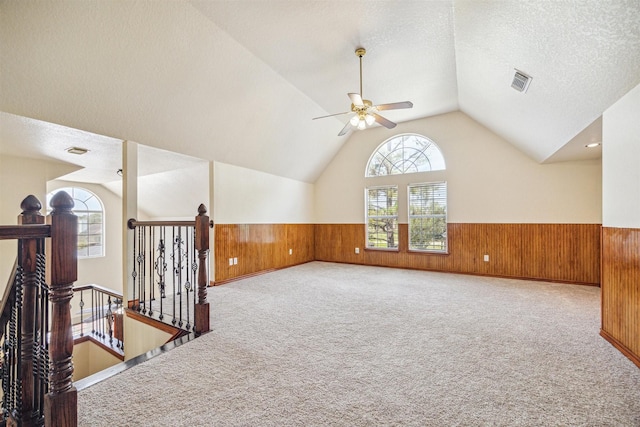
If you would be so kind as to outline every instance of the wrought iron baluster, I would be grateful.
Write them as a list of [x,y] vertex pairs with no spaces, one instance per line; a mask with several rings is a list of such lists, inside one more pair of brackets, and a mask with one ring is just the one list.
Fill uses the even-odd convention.
[[172,302],[173,308],[172,315],[173,313],[172,323],[174,326],[177,322],[176,313],[176,288],[175,284],[177,271],[176,268],[176,247],[175,243],[176,239],[176,229],[175,225],[172,229],[172,255],[171,255],[173,266],[172,273],[173,271],[172,278]]
[[151,317],[153,314],[153,302],[155,298],[154,287],[154,277],[153,262],[154,258],[153,253],[155,245],[154,232],[154,227],[149,227],[149,242],[148,246],[149,266],[149,273],[148,277],[149,287],[149,297],[148,301],[149,305],[148,314]]
[[[186,293],[185,297],[186,305],[186,322],[185,329],[190,331],[191,327],[190,316],[189,303],[189,299],[190,291],[192,287],[193,280],[195,276],[190,272],[193,261],[194,243],[193,232],[187,232],[190,230],[186,230],[186,249],[187,247],[186,262],[187,266],[186,279],[184,286]],[[191,238],[191,243],[188,242]]]
[[113,344],[113,313],[111,309],[112,303],[111,296],[109,295],[107,300],[108,308],[106,313],[106,317],[105,319],[107,323],[109,342],[110,346],[114,345]]
[[80,337],[84,336],[84,305],[85,307],[84,298],[84,290],[83,290],[81,291],[80,292],[80,299],[79,303],[80,311]]
[[91,292],[91,325],[92,329],[91,332],[93,335],[97,335],[96,328],[96,324],[95,320],[97,315],[96,310],[96,294],[95,296],[96,291],[92,289]]
[[143,245],[141,246],[142,258],[142,278],[141,276],[142,285],[141,306],[142,308],[141,313],[146,315],[147,309],[147,295],[146,284],[147,280],[146,261],[147,232],[147,227],[143,227],[141,230],[143,242]]
[[158,276],[158,284],[160,292],[160,312],[158,317],[160,321],[164,318],[163,309],[163,299],[166,298],[166,289],[165,276],[167,267],[165,257],[165,228],[160,226],[159,231],[160,239],[157,248],[157,256],[154,267],[155,267],[155,271]]
[[178,227],[178,240],[175,245],[178,245],[178,257],[179,261],[178,280],[178,293],[178,326],[182,328],[182,326],[184,323],[182,315],[182,270],[184,269],[184,265],[183,261],[184,257],[184,253],[182,247],[184,245],[184,241],[182,239],[182,227]]
[[128,306],[135,310],[137,308],[136,299],[136,292],[137,278],[138,274],[136,266],[137,266],[136,262],[137,258],[137,240],[138,232],[134,227],[133,244],[133,250],[132,255],[133,257],[132,262],[133,270],[131,274],[132,278],[132,300],[133,305]]
[[36,304],[37,308],[35,312],[34,327],[34,345],[33,349],[34,371],[33,417],[39,422],[44,423],[44,397],[48,390],[48,370],[47,372],[48,356],[47,336],[48,330],[48,318],[44,316],[47,312],[48,302],[48,288],[45,282],[45,269],[46,261],[44,253],[44,242],[40,241],[39,244],[38,254],[36,260]]
[[21,267],[19,277],[16,283],[16,292],[14,312],[15,319],[14,324],[15,329],[11,332],[14,336],[14,346],[15,350],[12,363],[13,373],[12,383],[15,385],[12,388],[12,405],[11,412],[15,419],[21,424],[23,403],[22,398],[22,370],[20,361],[22,350],[22,341],[21,337],[22,319],[23,295],[23,287],[25,279],[25,272]]

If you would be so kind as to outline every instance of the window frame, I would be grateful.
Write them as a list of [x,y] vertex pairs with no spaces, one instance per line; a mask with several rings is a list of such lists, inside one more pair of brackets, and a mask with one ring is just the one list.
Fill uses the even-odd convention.
[[[383,185],[369,186],[365,188],[365,198],[364,202],[365,206],[365,250],[375,250],[399,252],[400,246],[399,219],[399,188],[397,184],[391,184],[389,185]],[[387,218],[395,219],[394,230],[394,235],[396,236],[395,243],[395,247],[382,247],[370,246],[369,231],[369,223],[371,216],[369,213],[369,194],[370,190],[379,190],[381,189],[395,189],[396,196],[395,199],[395,205],[396,211],[395,215],[375,215],[374,218],[382,219]]]
[[[448,235],[448,188],[447,181],[433,181],[429,182],[411,183],[407,185],[407,250],[411,252],[429,253],[436,254],[449,254]],[[443,218],[445,222],[445,228],[444,249],[425,249],[412,247],[412,218],[440,219]],[[445,211],[444,214],[428,214],[412,215],[412,206],[411,189],[415,188],[433,186],[437,185],[444,185],[444,199],[445,203],[444,207]]]
[[[51,197],[60,191],[66,191],[74,201],[74,207],[72,211],[79,219],[82,214],[87,215],[87,233],[80,233],[80,220],[78,223],[78,242],[76,254],[79,259],[88,259],[106,257],[106,216],[104,204],[99,196],[94,192],[82,186],[65,186],[49,191],[47,195],[47,212],[51,211],[49,204]],[[98,224],[89,220],[89,215],[98,213],[101,214],[101,219],[100,223],[101,228],[100,235],[100,245],[101,249],[100,254],[90,254],[89,245],[86,246],[86,250],[80,248],[79,241],[83,235],[88,244],[97,233],[89,233],[89,226],[93,224]],[[87,202],[76,197],[75,189],[82,191],[92,196],[85,200],[95,198],[101,209],[100,211],[87,209],[78,209],[78,202],[82,202],[85,207]]]

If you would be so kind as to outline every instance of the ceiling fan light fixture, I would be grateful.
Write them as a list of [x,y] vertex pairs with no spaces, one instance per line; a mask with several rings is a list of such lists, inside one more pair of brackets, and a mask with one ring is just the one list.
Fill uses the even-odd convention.
[[354,114],[338,134],[339,137],[348,134],[352,128],[363,130],[377,123],[389,129],[394,128],[397,124],[376,113],[379,111],[412,108],[414,103],[408,101],[374,105],[370,100],[363,99],[362,94],[362,58],[366,53],[366,49],[359,47],[355,52],[359,59],[360,65],[360,93],[351,92],[347,94],[351,101],[351,106],[350,111],[322,116],[313,118],[312,120],[352,113]]

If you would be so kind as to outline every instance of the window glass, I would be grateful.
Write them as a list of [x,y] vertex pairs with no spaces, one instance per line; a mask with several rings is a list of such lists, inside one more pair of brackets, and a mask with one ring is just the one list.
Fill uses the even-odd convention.
[[367,215],[367,248],[398,249],[398,186],[368,187],[366,193]]
[[442,252],[447,252],[447,191],[446,182],[428,183],[412,184],[408,186],[409,204],[409,250],[416,250]]

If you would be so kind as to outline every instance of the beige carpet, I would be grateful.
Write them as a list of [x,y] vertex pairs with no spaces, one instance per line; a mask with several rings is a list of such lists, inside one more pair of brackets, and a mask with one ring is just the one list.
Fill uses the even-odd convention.
[[591,287],[314,262],[209,289],[212,332],[78,393],[80,426],[552,426],[640,426],[640,370],[599,336],[599,288]]

